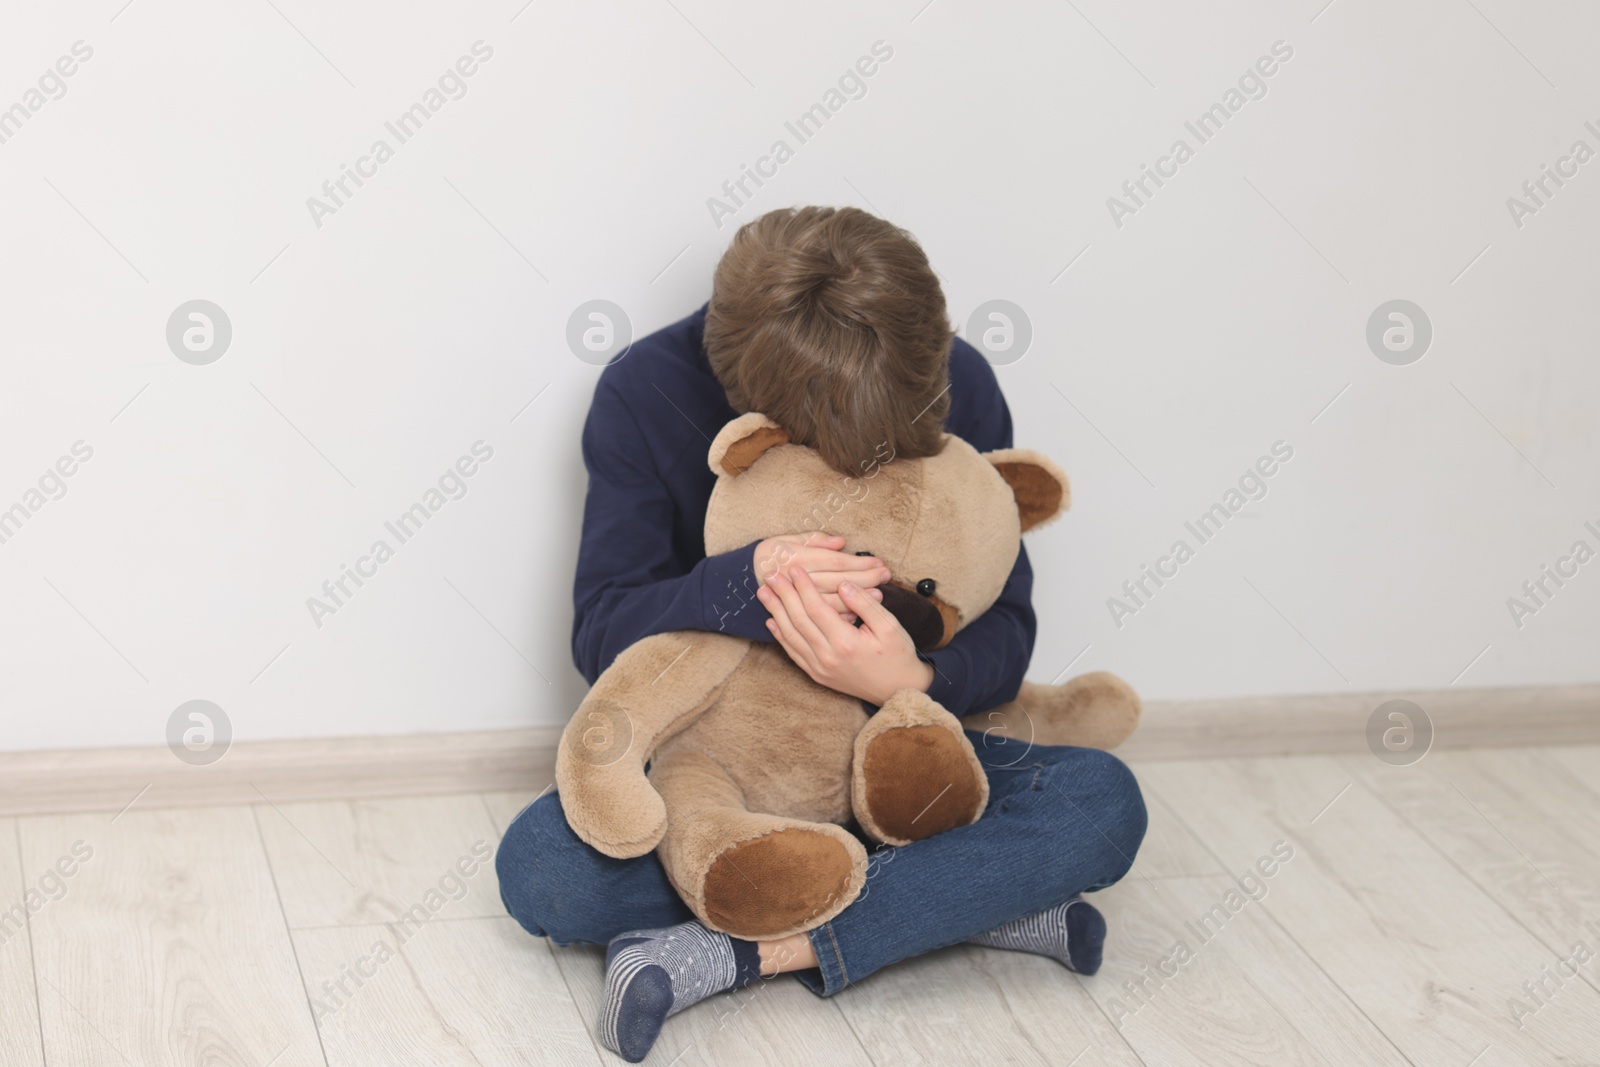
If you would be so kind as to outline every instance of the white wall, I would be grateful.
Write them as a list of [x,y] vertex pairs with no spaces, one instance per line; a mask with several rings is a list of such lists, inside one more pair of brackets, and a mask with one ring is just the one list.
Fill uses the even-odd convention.
[[[1018,444],[1048,450],[1075,477],[1074,511],[1033,540],[1041,628],[1032,676],[1109,667],[1160,699],[1323,690],[1596,682],[1600,562],[1590,563],[1519,629],[1505,601],[1600,522],[1595,226],[1600,219],[1600,162],[1591,162],[1520,228],[1505,201],[1579,139],[1600,150],[1600,83],[1590,58],[1600,21],[1591,5],[1439,0],[1215,4],[797,4],[496,2],[442,5],[96,3],[9,7],[0,40],[0,106],[10,106],[80,39],[94,54],[0,149],[0,353],[0,509],[22,501],[45,469],[82,440],[94,454],[0,549],[0,747],[159,744],[176,705],[200,697],[224,707],[239,738],[456,730],[564,722],[584,689],[568,658],[569,595],[583,482],[577,435],[597,372],[565,347],[568,314],[593,297],[622,304],[641,335],[697,307],[733,224],[790,203],[860,204],[909,227],[929,249],[959,320],[993,297],[1016,302],[1032,320],[1030,351],[997,371],[1016,415]],[[1295,452],[1252,503],[1120,629],[1105,604],[1235,480],[1279,439]],[[335,615],[315,624],[305,602],[480,439],[494,458]],[[1136,214],[1114,225],[1106,199],[1155,160],[1277,40],[1294,55]],[[1363,338],[1368,315],[1395,297],[1421,304],[1436,330],[1426,357],[1406,367],[1379,362]],[[180,362],[164,338],[173,309],[196,297],[220,304],[233,324],[232,346],[209,366]],[[480,39],[494,53],[408,144],[383,128]],[[809,144],[784,129],[880,39],[894,54]],[[396,153],[319,229],[305,201],[382,136]],[[782,137],[795,156],[720,228],[705,201]]]

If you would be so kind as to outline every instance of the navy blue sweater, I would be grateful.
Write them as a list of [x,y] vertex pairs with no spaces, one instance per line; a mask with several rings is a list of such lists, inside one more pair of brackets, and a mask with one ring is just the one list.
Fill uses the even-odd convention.
[[[736,415],[708,363],[702,341],[705,307],[642,340],[602,372],[583,431],[582,452],[589,478],[574,592],[575,616],[572,643],[575,665],[591,684],[622,650],[646,636],[677,630],[719,631],[770,643],[765,608],[752,597],[754,544],[707,559],[702,529],[715,478],[706,461],[711,438]],[[997,706],[1015,697],[1032,653],[1037,627],[1030,601],[1033,572],[1023,550],[996,605],[957,634],[945,648],[923,656],[937,669],[929,694],[957,716]],[[1012,419],[991,367],[971,345],[956,337],[950,357],[950,406],[945,428],[982,451],[1012,447]]]

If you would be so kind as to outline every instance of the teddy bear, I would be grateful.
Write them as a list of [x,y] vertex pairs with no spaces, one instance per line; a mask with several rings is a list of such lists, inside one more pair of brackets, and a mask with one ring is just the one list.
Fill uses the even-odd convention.
[[[1134,731],[1142,705],[1132,689],[1110,673],[1086,674],[1057,687],[1025,683],[1016,702],[960,720],[922,691],[899,690],[870,716],[860,700],[815,684],[778,646],[716,632],[684,631],[650,636],[625,649],[600,676],[565,729],[557,751],[556,784],[567,819],[577,836],[606,855],[628,859],[655,849],[671,883],[697,918],[709,928],[746,940],[774,939],[818,926],[837,915],[862,892],[869,857],[851,822],[872,841],[896,847],[976,821],[988,803],[987,777],[963,728],[1032,742],[1112,747]],[[1020,535],[1058,516],[1070,503],[1067,477],[1052,461],[1032,451],[1009,449],[981,454],[961,438],[946,434],[938,455],[865,463],[860,475],[843,476],[766,416],[752,411],[733,420],[714,438],[707,458],[716,477],[703,532],[707,554],[725,553],[791,527],[807,529],[824,513],[827,532],[847,538],[845,550],[878,556],[892,573],[881,600],[921,652],[938,649],[997,600],[1019,553]],[[791,521],[800,508],[810,509],[807,521]]]

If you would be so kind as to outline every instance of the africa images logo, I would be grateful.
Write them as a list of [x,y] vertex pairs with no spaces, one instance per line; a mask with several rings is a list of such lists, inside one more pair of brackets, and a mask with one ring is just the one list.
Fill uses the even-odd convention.
[[784,128],[794,139],[794,146],[785,137],[774,140],[767,153],[756,159],[754,165],[741,164],[739,176],[724,181],[721,188],[722,195],[707,197],[706,205],[712,221],[720,230],[725,219],[736,214],[755,195],[750,183],[758,189],[779,173],[779,168],[794,158],[797,147],[806,143],[820,133],[824,125],[850,101],[863,99],[868,94],[868,81],[895,54],[892,47],[881,39],[871,44],[870,55],[863,55],[837,79],[836,86],[827,89],[820,100],[801,112],[794,121],[784,123]]
[[325,217],[337,214],[366,182],[377,175],[379,167],[395,157],[397,147],[408,142],[450,101],[462,99],[468,93],[468,82],[494,54],[493,48],[481,39],[471,44],[470,55],[462,55],[438,77],[436,84],[425,90],[420,99],[383,126],[396,143],[380,137],[371,144],[367,153],[356,158],[354,166],[341,163],[341,175],[323,182],[321,190],[323,197],[309,196],[305,202],[316,229],[322,229]]
[[1182,166],[1194,158],[1198,149],[1220,134],[1224,126],[1250,102],[1263,99],[1268,93],[1268,80],[1294,56],[1294,49],[1286,41],[1278,40],[1272,44],[1269,55],[1262,55],[1222,94],[1221,99],[1200,113],[1193,122],[1184,122],[1185,129],[1194,139],[1194,145],[1182,136],[1173,142],[1167,153],[1157,158],[1153,165],[1142,164],[1139,176],[1122,182],[1121,190],[1125,198],[1107,197],[1106,205],[1115,228],[1121,229],[1126,217],[1137,214],[1166,182],[1178,175]]
[[94,56],[94,49],[82,39],[71,44],[70,55],[61,55],[52,67],[45,70],[37,79],[36,86],[25,90],[18,102],[7,107],[0,108],[0,144],[5,144],[18,134],[27,122],[50,102],[61,100],[68,92],[67,79],[72,77]]

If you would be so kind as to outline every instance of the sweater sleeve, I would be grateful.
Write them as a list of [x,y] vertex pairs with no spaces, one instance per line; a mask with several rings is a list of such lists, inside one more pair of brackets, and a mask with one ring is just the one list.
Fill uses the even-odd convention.
[[[1036,617],[1031,605],[1033,574],[1026,550],[1022,548],[998,600],[989,610],[957,633],[946,647],[925,656],[936,672],[928,694],[957,717],[998,706],[1016,697],[1031,657],[1036,635]],[[952,412],[946,428],[981,451],[1012,447],[1012,419],[991,367],[974,350],[962,361],[960,378],[952,365],[952,383],[966,394],[958,398],[952,389]]]
[[1016,697],[1031,657],[1036,631],[1036,618],[1031,605],[1032,570],[1023,548],[998,600],[988,611],[956,634],[947,647],[925,655],[936,671],[928,694],[957,717],[996,707]]
[[652,458],[656,450],[648,443],[621,396],[601,380],[582,433],[582,453],[589,478],[574,589],[573,660],[590,685],[623,650],[645,637],[675,630],[710,630],[761,641],[773,640],[763,624],[768,613],[755,597],[754,544],[700,560],[685,570],[683,548],[674,544],[678,522],[670,492]]

